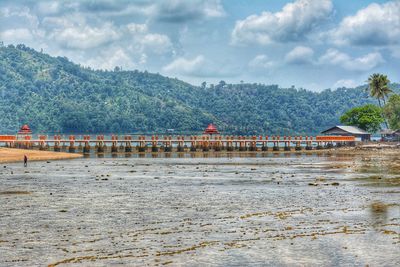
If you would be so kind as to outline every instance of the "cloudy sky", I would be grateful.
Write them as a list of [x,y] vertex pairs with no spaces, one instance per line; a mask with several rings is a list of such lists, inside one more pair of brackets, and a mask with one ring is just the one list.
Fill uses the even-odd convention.
[[159,73],[171,77],[176,77],[193,84],[216,83],[221,80],[234,83],[242,81],[300,87],[315,90],[345,86],[355,86],[363,83],[371,73],[380,72],[387,74],[392,81],[398,82],[400,78],[400,0],[385,1],[351,0],[168,0],[161,1],[139,0],[84,0],[78,1],[0,0],[0,40],[7,44],[22,43],[51,55],[64,56],[81,65],[102,69],[112,69],[117,65],[126,70],[136,69]]

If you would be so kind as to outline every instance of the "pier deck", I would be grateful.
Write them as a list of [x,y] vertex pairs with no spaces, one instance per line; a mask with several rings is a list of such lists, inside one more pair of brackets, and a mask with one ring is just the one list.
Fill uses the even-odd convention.
[[0,136],[0,144],[10,147],[27,148],[38,147],[43,150],[48,150],[61,151],[61,148],[68,148],[68,151],[75,152],[79,149],[84,153],[89,153],[93,149],[100,154],[106,152],[110,149],[112,153],[125,152],[171,152],[175,151],[179,152],[214,151],[267,151],[269,150],[278,151],[282,149],[288,151],[292,149],[297,150],[307,149],[305,150],[328,148],[339,146],[354,145],[356,141],[355,137],[351,136],[282,136],[210,136],[206,135],[196,136],[159,136],[155,135],[151,136],[146,136],[142,135],[138,136],[126,135],[122,136],[112,135],[106,138],[104,135],[98,135],[93,138],[89,135],[77,136],[73,135],[67,136],[56,135],[50,138],[44,135],[39,135],[36,139],[31,136],[26,136],[22,139],[15,136]]

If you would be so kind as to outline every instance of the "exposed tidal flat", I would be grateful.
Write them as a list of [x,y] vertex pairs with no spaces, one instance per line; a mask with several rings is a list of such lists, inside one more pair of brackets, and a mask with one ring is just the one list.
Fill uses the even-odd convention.
[[28,156],[29,161],[36,161],[51,160],[72,159],[82,157],[82,155],[73,153],[59,152],[46,151],[32,150],[23,149],[9,148],[0,148],[0,163],[15,162],[23,162],[24,155]]
[[0,266],[106,266],[124,264],[130,266],[266,266],[400,266],[400,154],[380,151],[354,153],[278,153],[229,155],[225,157],[152,157],[83,158],[65,161],[31,162],[28,168],[23,168],[21,163],[4,164],[0,170]]

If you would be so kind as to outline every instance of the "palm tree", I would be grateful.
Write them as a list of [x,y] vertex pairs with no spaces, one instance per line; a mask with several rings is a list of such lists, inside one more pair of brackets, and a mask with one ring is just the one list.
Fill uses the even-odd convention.
[[[371,96],[377,99],[379,105],[381,109],[383,107],[382,106],[381,99],[384,105],[386,104],[386,99],[389,93],[393,92],[392,91],[389,87],[390,80],[388,79],[386,75],[381,74],[377,73],[373,73],[368,79],[368,88]],[[385,117],[385,122],[386,128],[388,128],[388,124]]]
[[386,75],[376,73],[371,75],[368,79],[368,88],[370,92],[370,95],[378,100],[379,105],[382,109],[381,99],[385,105],[386,103],[386,99],[389,93],[393,92],[392,91],[389,87],[390,80],[388,79]]

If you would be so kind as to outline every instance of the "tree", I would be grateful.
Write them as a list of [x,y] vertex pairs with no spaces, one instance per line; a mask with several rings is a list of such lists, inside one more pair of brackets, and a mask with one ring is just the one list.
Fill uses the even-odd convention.
[[[382,74],[374,73],[368,79],[368,86],[370,94],[370,95],[378,100],[379,107],[383,108],[382,107],[381,101],[382,99],[383,104],[386,104],[386,99],[389,93],[393,92],[392,91],[389,87],[390,81],[387,77],[387,76]],[[384,120],[386,128],[389,128],[386,120],[384,117]]]
[[380,107],[382,108],[381,99],[385,105],[386,102],[385,99],[387,98],[388,94],[392,92],[392,91],[389,87],[390,80],[388,79],[386,75],[376,73],[371,75],[368,79],[368,83],[370,94],[373,97],[377,99]]
[[383,112],[388,119],[389,125],[392,130],[400,129],[400,95],[395,94],[391,96],[386,104],[383,109]]
[[381,108],[378,107],[372,104],[368,104],[363,106],[353,108],[344,113],[340,118],[340,121],[346,125],[356,126],[368,132],[373,133],[377,132],[381,127],[381,125],[384,121]]

